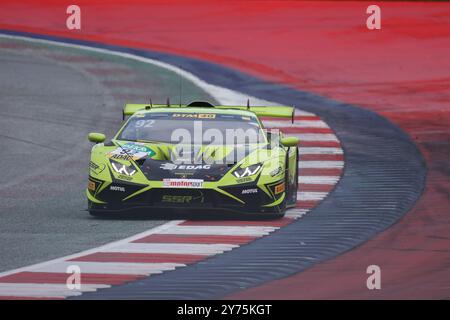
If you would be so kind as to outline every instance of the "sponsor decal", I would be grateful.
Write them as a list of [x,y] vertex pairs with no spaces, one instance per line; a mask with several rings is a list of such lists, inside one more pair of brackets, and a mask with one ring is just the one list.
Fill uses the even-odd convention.
[[251,189],[246,189],[242,190],[242,194],[241,192],[242,195],[249,194],[253,194],[258,193],[258,189],[257,188],[253,188]]
[[275,194],[277,194],[281,193],[285,191],[285,184],[284,182],[276,186],[275,187]]
[[133,177],[121,174],[120,173],[117,177],[118,179],[130,181],[133,180]]
[[141,143],[127,143],[107,154],[107,157],[114,159],[133,160],[138,160],[143,158],[152,157],[157,153],[150,148]]
[[201,191],[198,196],[188,195],[163,195],[161,201],[161,202],[170,203],[203,203],[204,201],[204,197]]
[[96,174],[100,174],[105,168],[106,167],[105,164],[103,164],[99,165],[92,161],[90,161],[89,166],[90,170],[94,173]]
[[192,196],[188,196],[172,195],[163,195],[162,200],[162,202],[175,203],[189,203],[193,198]]
[[198,118],[207,119],[213,119],[217,116],[214,114],[199,114]]
[[242,178],[236,179],[236,182],[239,183],[244,183],[249,182],[254,180],[250,177],[246,177]]
[[129,161],[132,160],[136,160],[140,159],[129,155],[124,151],[122,150],[115,150],[105,155],[109,158],[119,160],[125,160]]
[[163,187],[170,188],[202,188],[204,180],[200,179],[163,179]]
[[173,116],[171,117],[178,118],[188,118],[207,119],[214,119],[216,118],[216,114],[210,114],[202,113],[198,114],[192,113],[175,113],[171,115]]
[[95,191],[96,187],[96,186],[95,182],[91,181],[88,181],[88,190],[93,191]]
[[110,186],[110,190],[113,191],[125,192],[126,191],[124,187],[120,186],[112,186],[114,185]]
[[185,179],[194,175],[194,173],[185,173],[181,172],[179,173],[175,173],[173,174],[177,176],[177,177]]
[[160,168],[164,170],[209,170],[211,167],[211,165],[178,165],[171,163],[164,163],[162,164],[161,164]]
[[271,173],[270,171],[270,176],[273,177],[278,175],[282,173],[282,167],[280,166],[274,170]]

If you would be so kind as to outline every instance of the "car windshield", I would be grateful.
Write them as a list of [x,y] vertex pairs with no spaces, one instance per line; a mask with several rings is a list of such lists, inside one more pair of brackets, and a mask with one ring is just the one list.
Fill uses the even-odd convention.
[[235,114],[203,113],[182,113],[153,112],[149,113],[137,114],[130,119],[125,126],[119,133],[117,139],[121,140],[138,141],[147,141],[168,143],[201,144],[221,145],[262,143],[266,142],[266,138],[255,116],[244,116]]

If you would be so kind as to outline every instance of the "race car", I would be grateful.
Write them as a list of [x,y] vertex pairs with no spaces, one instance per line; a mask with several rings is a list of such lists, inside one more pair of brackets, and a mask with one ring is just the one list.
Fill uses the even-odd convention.
[[199,101],[185,105],[157,104],[126,104],[123,110],[124,123],[113,138],[106,143],[104,133],[89,133],[88,140],[96,144],[92,147],[89,168],[89,178],[86,192],[89,214],[96,216],[137,209],[151,213],[161,209],[191,209],[211,212],[224,212],[244,214],[255,214],[273,218],[282,217],[287,208],[295,205],[297,197],[298,169],[298,138],[285,136],[275,130],[265,130],[260,117],[282,117],[294,119],[294,108],[285,106],[216,106],[208,102]]

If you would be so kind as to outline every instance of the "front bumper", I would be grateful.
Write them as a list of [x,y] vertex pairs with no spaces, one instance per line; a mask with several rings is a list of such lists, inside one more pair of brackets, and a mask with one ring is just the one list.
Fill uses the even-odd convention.
[[[275,194],[276,186],[285,182],[281,181],[273,183],[265,188],[270,192],[265,192],[261,187],[255,184],[248,184],[225,186],[214,188],[202,189],[176,188],[146,188],[146,186],[137,186],[132,184],[120,183],[116,181],[99,192],[99,188],[91,188],[86,190],[88,198],[88,209],[94,211],[115,211],[120,212],[133,209],[162,209],[205,210],[226,211],[243,214],[250,213],[283,213],[286,207],[284,198],[285,196],[285,191]],[[102,184],[99,180],[94,181],[90,178],[90,185],[93,181],[96,185]],[[145,191],[137,193],[140,189]]]

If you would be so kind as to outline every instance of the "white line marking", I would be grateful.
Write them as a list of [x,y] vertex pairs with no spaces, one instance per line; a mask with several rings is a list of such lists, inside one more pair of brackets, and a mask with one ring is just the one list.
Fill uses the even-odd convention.
[[81,284],[81,288],[78,290],[71,290],[67,288],[66,284],[47,284],[13,283],[0,283],[0,299],[2,295],[3,296],[31,297],[43,297],[41,298],[50,297],[59,297],[76,296],[81,295],[82,292],[92,292],[98,289],[103,288],[109,288],[109,285],[97,284]]
[[80,267],[81,271],[81,280],[83,276],[83,273],[106,274],[140,275],[146,275],[158,273],[167,270],[172,270],[176,268],[185,266],[185,264],[171,263],[137,263],[115,262],[96,262],[74,261],[69,261],[65,262],[60,262],[37,268],[30,269],[29,271],[38,272],[43,272],[66,273],[67,267],[71,265],[76,265]]
[[303,168],[343,168],[344,166],[344,162],[342,161],[304,161],[300,160],[298,163],[300,169]]
[[297,200],[308,201],[317,200],[321,200],[325,198],[328,194],[328,192],[303,192],[299,191],[301,192],[297,192]]
[[333,134],[313,133],[292,133],[294,134],[289,134],[289,136],[294,136],[299,138],[300,140],[300,145],[302,140],[305,141],[333,141],[337,142],[338,141],[337,137]]
[[302,184],[322,184],[333,185],[337,183],[341,177],[337,176],[299,176],[298,178],[298,182]]
[[[313,113],[298,109],[295,109],[295,116],[307,116],[316,117],[317,115]],[[280,121],[291,122],[291,119],[289,118],[279,118],[281,119],[276,119],[276,121]],[[269,116],[268,118],[270,118]]]
[[327,147],[299,147],[299,153],[300,155],[313,154],[330,154],[339,155],[343,154],[343,150],[341,148]]
[[260,236],[265,235],[279,228],[276,227],[271,227],[249,226],[175,226],[169,229],[158,232],[161,234],[180,234],[203,235],[225,235]]
[[[44,262],[29,266],[7,271],[2,273],[0,273],[0,277],[23,271],[30,271],[34,270],[38,268],[44,268],[56,263],[65,262],[63,261],[74,259],[83,256],[98,252],[98,251],[105,250],[109,248],[118,246],[124,243],[128,243],[133,241],[159,232],[169,228],[184,221],[182,220],[173,220],[175,221],[170,221],[164,224],[154,228],[127,238],[107,244],[103,246],[98,247],[78,253],[71,255]],[[75,262],[71,264],[77,264]]]
[[302,209],[295,208],[287,210],[285,217],[286,215],[286,217],[299,218],[303,216],[309,212],[311,210],[307,209]]
[[179,254],[206,255],[212,255],[228,251],[234,248],[238,247],[238,245],[226,244],[196,244],[174,243],[130,243],[128,244],[123,244],[117,247],[101,251],[104,252],[145,253],[156,253]]

